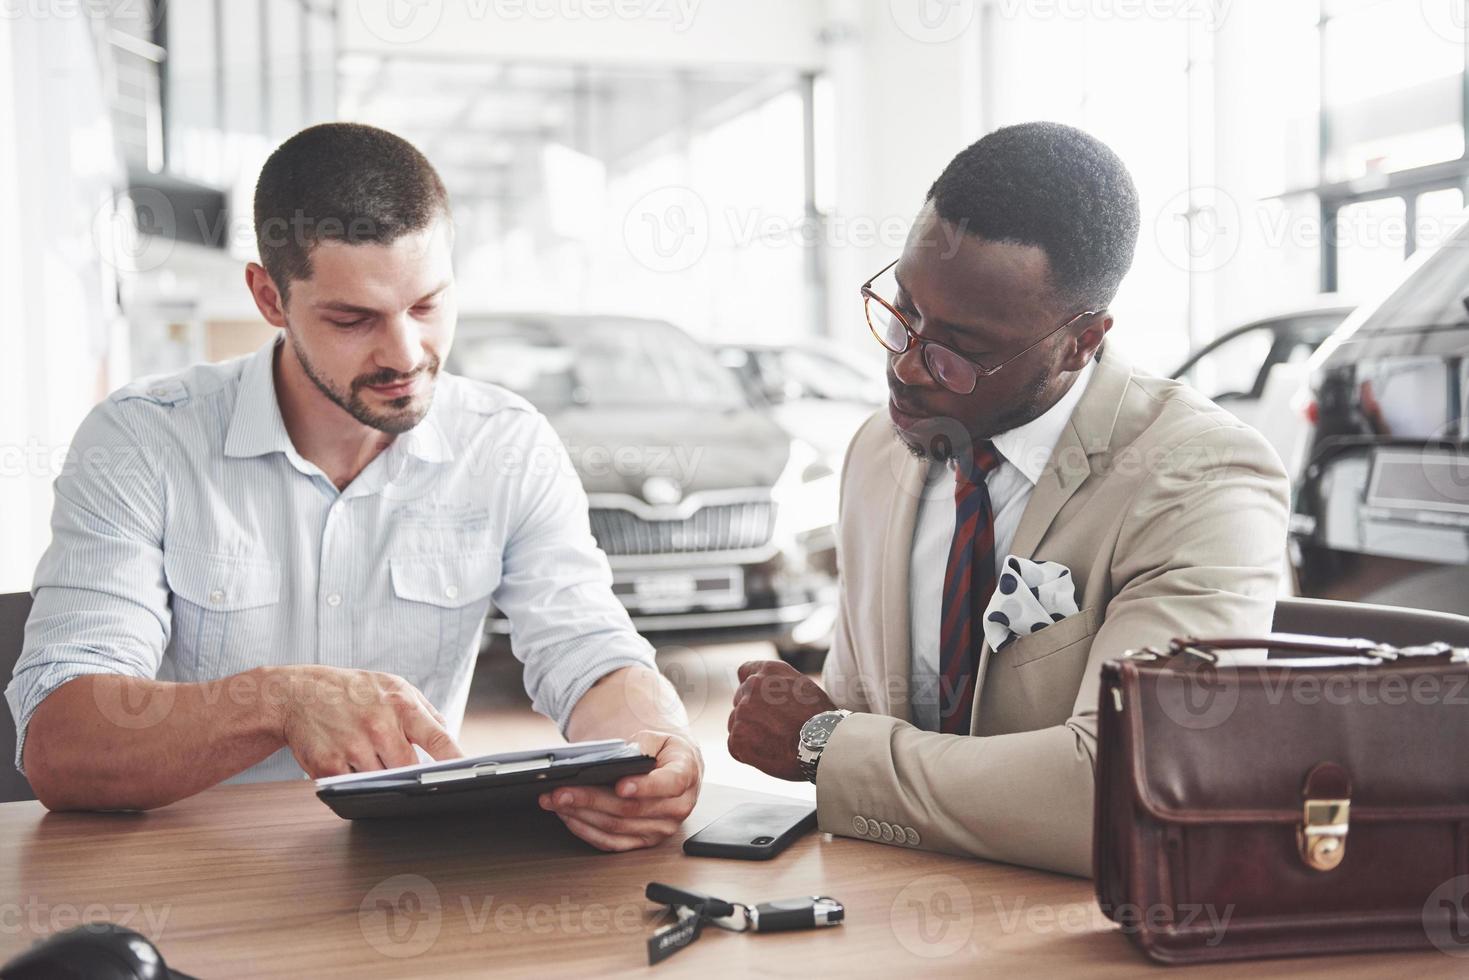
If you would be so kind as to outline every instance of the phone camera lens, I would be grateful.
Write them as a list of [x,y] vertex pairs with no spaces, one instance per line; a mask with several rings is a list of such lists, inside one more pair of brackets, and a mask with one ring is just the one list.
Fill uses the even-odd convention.
[[757,845],[765,845],[773,842],[773,838],[768,836],[760,836],[752,840],[752,844]]

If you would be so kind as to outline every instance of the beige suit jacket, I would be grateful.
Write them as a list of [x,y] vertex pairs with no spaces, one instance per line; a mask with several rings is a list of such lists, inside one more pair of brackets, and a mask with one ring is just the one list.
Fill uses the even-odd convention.
[[1186,386],[1140,373],[1109,348],[1054,450],[1021,518],[1010,553],[1068,566],[1076,582],[1078,613],[981,655],[970,737],[930,733],[910,725],[909,565],[916,513],[927,467],[895,439],[885,408],[866,422],[849,449],[842,479],[838,558],[842,588],[836,636],[822,683],[838,704],[858,712],[838,724],[818,766],[818,825],[827,832],[1089,876],[1099,666],[1126,651],[1182,635],[1256,634],[1269,631],[1286,538],[1288,483],[1278,458],[1261,435]]

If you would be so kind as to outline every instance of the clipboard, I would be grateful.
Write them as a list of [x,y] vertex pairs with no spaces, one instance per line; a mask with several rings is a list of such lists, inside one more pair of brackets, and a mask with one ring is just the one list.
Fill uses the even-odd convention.
[[540,794],[562,786],[613,785],[623,777],[648,773],[657,763],[632,743],[613,739],[406,766],[385,770],[328,777],[316,780],[317,796],[340,817],[350,820],[426,816],[469,811],[484,812],[533,807]]

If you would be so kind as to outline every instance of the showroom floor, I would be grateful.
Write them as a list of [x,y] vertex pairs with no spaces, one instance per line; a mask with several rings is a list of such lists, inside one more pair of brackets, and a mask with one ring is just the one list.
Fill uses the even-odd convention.
[[[679,691],[689,713],[691,725],[704,754],[706,766],[705,781],[814,801],[814,788],[808,784],[788,782],[770,777],[729,757],[726,745],[726,724],[739,665],[748,660],[774,657],[773,647],[765,643],[743,643],[737,644],[659,648],[659,667]],[[470,694],[460,744],[471,755],[554,744],[562,740],[553,723],[532,710],[522,684],[520,663],[504,648],[497,646],[481,654]]]

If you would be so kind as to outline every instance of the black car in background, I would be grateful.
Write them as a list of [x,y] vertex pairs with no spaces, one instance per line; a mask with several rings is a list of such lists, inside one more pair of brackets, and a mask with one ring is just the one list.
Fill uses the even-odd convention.
[[[670,323],[636,318],[539,314],[461,315],[447,369],[459,375],[492,382],[523,395],[545,413],[561,438],[589,497],[591,531],[612,565],[614,590],[641,633],[773,639],[782,655],[808,664],[828,647],[835,618],[836,580],[834,528],[837,504],[837,475],[812,447],[792,437],[757,405],[711,351]],[[505,631],[504,620],[491,620],[491,631]]]
[[1311,363],[1311,400],[1305,411],[1312,424],[1290,522],[1292,558],[1301,595],[1385,603],[1461,613],[1469,612],[1469,414],[1469,225],[1430,254],[1413,260],[1399,285],[1384,300],[1361,307],[1318,351]]

